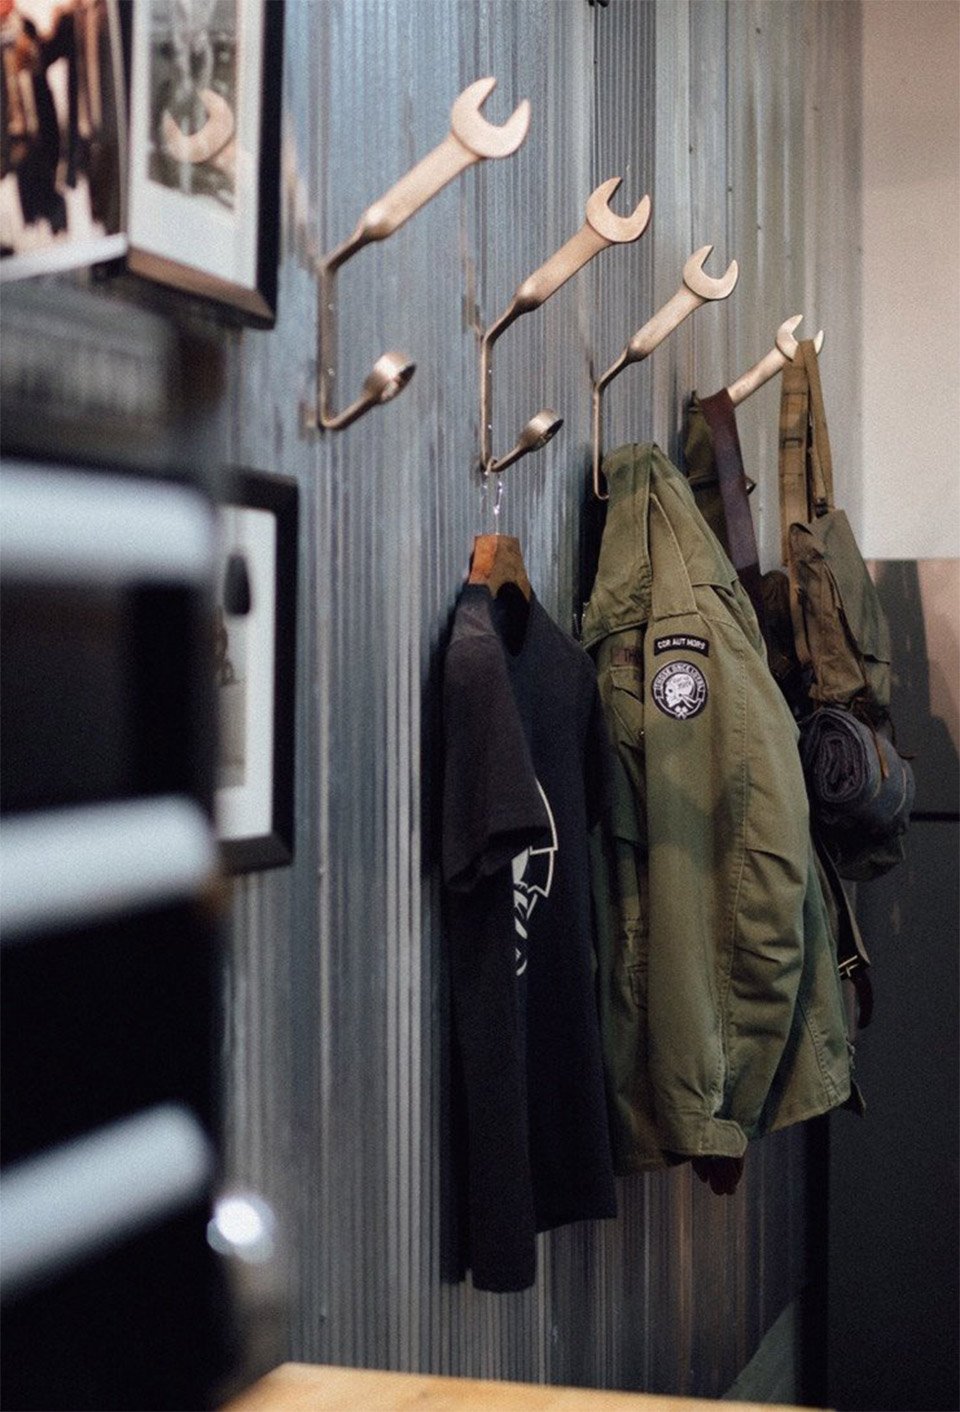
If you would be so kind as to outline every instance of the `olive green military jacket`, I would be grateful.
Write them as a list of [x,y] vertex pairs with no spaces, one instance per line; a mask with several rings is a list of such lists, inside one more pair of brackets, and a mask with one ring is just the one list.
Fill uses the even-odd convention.
[[840,980],[809,833],[807,797],[798,753],[796,725],[768,668],[755,614],[729,560],[701,517],[685,479],[655,445],[628,445],[606,458],[610,498],[597,576],[583,622],[583,643],[594,655],[615,759],[612,803],[593,858],[598,940],[598,982],[613,1133],[620,1171],[656,1167],[687,1156],[741,1156],[752,1137],[832,1109],[850,1095],[850,1067]]

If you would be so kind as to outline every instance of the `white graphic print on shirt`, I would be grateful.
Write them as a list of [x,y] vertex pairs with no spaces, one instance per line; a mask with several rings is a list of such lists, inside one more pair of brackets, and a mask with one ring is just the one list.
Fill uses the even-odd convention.
[[550,842],[542,847],[525,849],[512,859],[514,914],[515,929],[518,940],[516,944],[516,971],[518,978],[525,971],[527,964],[526,944],[528,939],[527,924],[539,897],[548,898],[552,886],[555,856],[559,848],[555,821],[549,802],[538,778],[536,782],[546,810],[551,834]]

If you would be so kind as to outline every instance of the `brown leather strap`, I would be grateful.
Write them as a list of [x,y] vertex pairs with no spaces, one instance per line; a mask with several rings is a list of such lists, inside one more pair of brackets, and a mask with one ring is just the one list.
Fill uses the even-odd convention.
[[758,552],[754,527],[748,499],[748,484],[744,469],[733,403],[727,390],[723,389],[710,397],[700,399],[700,405],[710,432],[724,512],[728,551],[734,567],[753,605],[763,636],[767,639],[766,613],[762,594]]
[[812,339],[800,341],[797,358],[802,357],[809,386],[810,445],[808,499],[814,516],[819,516],[834,508],[834,498],[832,458],[824,406],[817,353]]

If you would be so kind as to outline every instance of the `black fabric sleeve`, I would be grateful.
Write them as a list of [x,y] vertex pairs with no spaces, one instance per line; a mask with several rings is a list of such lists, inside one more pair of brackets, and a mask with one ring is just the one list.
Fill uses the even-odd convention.
[[444,675],[444,727],[445,751],[443,811],[443,877],[449,889],[468,892],[478,880],[497,871],[526,847],[550,840],[549,821],[498,644],[476,639],[455,641],[447,652]]
[[610,801],[612,789],[612,769],[611,746],[595,672],[591,662],[587,688],[588,698],[586,731],[584,741],[584,775],[587,830],[591,830],[600,820]]

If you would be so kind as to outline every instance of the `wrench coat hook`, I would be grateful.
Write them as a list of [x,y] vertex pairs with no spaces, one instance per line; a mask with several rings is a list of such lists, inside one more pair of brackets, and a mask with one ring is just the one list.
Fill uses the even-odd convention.
[[586,202],[586,218],[582,228],[519,286],[509,307],[484,333],[481,344],[480,373],[481,468],[484,475],[498,474],[523,456],[544,446],[562,426],[562,419],[550,409],[543,409],[527,422],[513,448],[504,456],[495,459],[492,453],[492,349],[498,338],[518,317],[540,306],[592,258],[613,244],[630,243],[640,238],[649,223],[651,207],[649,195],[645,195],[630,216],[620,216],[610,209],[609,201],[621,184],[621,177],[612,177],[596,188]]
[[[793,335],[803,317],[802,313],[787,319],[779,326],[775,340],[775,346],[760,361],[747,371],[726,389],[734,406],[738,405],[782,370],[788,361],[793,361],[799,344]],[[819,330],[813,341],[818,355],[823,345],[824,337],[823,330]]]
[[317,420],[324,429],[339,430],[347,427],[370,408],[393,398],[407,385],[417,366],[404,354],[390,351],[379,358],[365,380],[360,397],[338,414],[333,408],[336,367],[336,274],[340,267],[365,245],[389,237],[456,176],[483,159],[507,157],[519,149],[528,133],[531,109],[529,101],[524,98],[502,126],[489,123],[479,111],[496,86],[496,77],[485,77],[474,82],[461,93],[452,106],[450,131],[443,141],[362,214],[352,236],[318,261],[319,291],[318,408]]
[[736,260],[732,261],[722,277],[714,278],[704,273],[703,266],[713,249],[713,245],[706,245],[694,252],[684,266],[681,286],[671,298],[631,339],[621,354],[594,384],[592,404],[593,491],[599,500],[608,499],[600,487],[602,447],[602,395],[609,383],[629,364],[646,359],[662,341],[696,309],[706,302],[726,299],[737,284],[739,272]]

